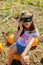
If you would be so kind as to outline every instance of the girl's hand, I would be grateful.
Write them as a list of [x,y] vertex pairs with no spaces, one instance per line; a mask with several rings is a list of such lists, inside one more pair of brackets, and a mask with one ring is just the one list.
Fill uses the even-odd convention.
[[19,24],[20,30],[23,30],[23,22],[20,22]]
[[21,56],[21,61],[22,65],[29,65],[29,56]]

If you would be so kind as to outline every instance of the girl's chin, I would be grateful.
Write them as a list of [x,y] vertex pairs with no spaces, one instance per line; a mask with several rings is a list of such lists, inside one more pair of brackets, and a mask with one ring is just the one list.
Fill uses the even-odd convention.
[[24,29],[29,30],[29,27],[27,27],[23,26]]

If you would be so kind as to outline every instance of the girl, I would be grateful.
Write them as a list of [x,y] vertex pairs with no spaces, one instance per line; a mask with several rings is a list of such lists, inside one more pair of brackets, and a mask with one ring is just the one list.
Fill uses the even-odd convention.
[[[29,58],[28,58],[28,61],[27,58],[29,55],[28,55],[28,52],[31,47],[33,42],[34,42],[35,39],[38,34],[37,34],[37,31],[36,28],[35,29],[34,22],[33,22],[33,15],[26,11],[26,12],[21,13],[21,15],[20,14],[19,25],[18,25],[18,29],[14,37],[14,41],[15,43],[10,47],[10,50],[9,50],[8,61],[7,61],[7,65],[11,65],[13,59],[14,54],[18,53],[18,54],[21,54],[21,63],[22,63],[22,65],[29,65]],[[25,50],[24,50],[25,49]],[[24,51],[24,52],[23,51]],[[23,52],[23,53],[22,52]]]

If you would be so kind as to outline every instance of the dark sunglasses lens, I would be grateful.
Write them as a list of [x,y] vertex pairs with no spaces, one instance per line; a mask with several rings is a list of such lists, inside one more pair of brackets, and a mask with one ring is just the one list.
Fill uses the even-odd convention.
[[25,18],[20,18],[19,22],[20,21],[25,22],[31,22],[33,18],[33,14],[32,16]]

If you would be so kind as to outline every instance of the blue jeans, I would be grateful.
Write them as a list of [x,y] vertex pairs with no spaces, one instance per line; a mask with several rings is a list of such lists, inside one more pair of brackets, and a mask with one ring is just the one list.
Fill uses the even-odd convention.
[[19,53],[23,52],[26,47],[27,46],[24,46],[20,45],[17,41],[16,44],[15,44],[18,50],[18,54]]

